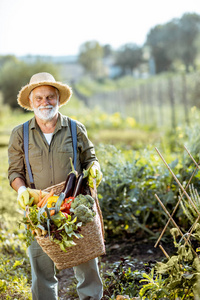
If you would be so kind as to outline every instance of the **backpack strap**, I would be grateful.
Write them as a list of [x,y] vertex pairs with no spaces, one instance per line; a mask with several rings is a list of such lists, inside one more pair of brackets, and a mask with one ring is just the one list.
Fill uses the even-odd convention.
[[[30,182],[31,186],[31,188],[35,189],[35,186],[31,169],[29,161],[28,151],[29,137],[29,121],[28,121],[23,124],[23,129],[24,147],[24,151],[27,168]],[[72,137],[72,141],[74,157],[73,162],[75,170],[76,170],[77,151],[77,132],[76,121],[70,119],[70,128]]]
[[76,170],[77,153],[77,130],[76,121],[75,121],[71,119],[70,120],[70,124],[71,130],[72,140],[73,150],[74,156],[73,161],[74,169]]
[[35,186],[32,173],[29,161],[28,151],[29,137],[29,121],[28,121],[23,124],[23,130],[24,146],[24,151],[25,157],[28,173],[31,186],[31,188],[35,189]]

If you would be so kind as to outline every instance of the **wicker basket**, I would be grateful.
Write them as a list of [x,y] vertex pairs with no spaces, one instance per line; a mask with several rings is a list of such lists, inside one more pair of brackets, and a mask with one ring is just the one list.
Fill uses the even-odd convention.
[[[94,189],[90,189],[91,196],[95,199],[94,210],[96,214],[93,221],[87,224],[81,228],[81,233],[83,236],[83,238],[74,240],[77,245],[67,248],[67,252],[62,251],[59,245],[50,240],[49,237],[36,236],[36,240],[42,248],[45,253],[55,262],[56,268],[60,270],[73,267],[105,254],[104,233],[103,220],[97,197],[97,193]],[[65,183],[65,182],[56,185],[44,190],[49,192],[53,187],[55,194],[59,195],[61,192]]]

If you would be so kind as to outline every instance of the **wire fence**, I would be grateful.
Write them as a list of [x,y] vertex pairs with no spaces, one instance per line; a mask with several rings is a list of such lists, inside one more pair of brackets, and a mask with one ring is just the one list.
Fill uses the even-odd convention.
[[103,92],[92,96],[88,101],[88,106],[98,106],[106,112],[111,113],[119,112],[124,116],[129,116],[134,117],[137,122],[141,124],[154,125],[158,127],[167,126],[174,128],[178,125],[184,123],[188,124],[190,122],[191,114],[190,116],[191,107],[195,106],[199,106],[198,102],[200,95],[200,89],[198,88],[200,81],[198,72],[194,74],[170,76],[167,78],[154,78],[142,81],[138,84],[130,88],[115,90],[117,91]]

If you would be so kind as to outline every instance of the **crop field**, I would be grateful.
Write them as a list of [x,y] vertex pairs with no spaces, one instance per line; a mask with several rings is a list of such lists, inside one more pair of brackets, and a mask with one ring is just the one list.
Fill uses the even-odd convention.
[[[62,113],[67,114],[85,124],[90,138],[94,143],[104,176],[103,180],[98,189],[98,195],[104,219],[106,238],[107,255],[101,259],[101,272],[104,284],[104,299],[114,299],[119,295],[128,295],[130,299],[139,299],[139,293],[145,283],[141,282],[146,271],[149,277],[145,278],[157,285],[159,280],[160,287],[164,292],[167,288],[164,282],[164,278],[154,280],[154,256],[163,261],[165,255],[158,249],[154,250],[153,246],[166,222],[166,215],[154,196],[156,192],[169,210],[173,208],[179,196],[179,189],[172,177],[156,153],[155,147],[159,148],[174,171],[178,175],[181,182],[187,181],[194,167],[191,161],[185,154],[183,146],[186,142],[196,160],[199,156],[198,145],[200,138],[198,127],[199,113],[197,109],[190,114],[195,113],[192,125],[177,127],[175,132],[170,131],[150,126],[138,124],[133,117],[125,117],[116,112],[109,114],[97,108],[92,112],[81,106],[78,110],[71,106],[61,109]],[[0,212],[1,216],[0,225],[0,299],[31,299],[30,286],[31,282],[30,273],[30,266],[28,258],[23,225],[19,226],[23,213],[17,204],[16,192],[11,189],[7,177],[8,160],[7,155],[7,147],[10,133],[13,127],[27,120],[32,117],[32,113],[11,112],[7,107],[0,111]],[[61,272],[59,276],[60,280],[60,287],[59,291],[60,299],[77,299],[74,280],[70,280],[67,292],[63,289],[63,284],[61,278]],[[180,207],[176,215],[176,220],[182,228],[187,228],[188,224]],[[172,244],[168,251],[173,251],[173,240],[168,229],[162,241],[163,245]],[[193,183],[198,190],[199,187],[199,173],[193,177]],[[139,249],[147,249],[143,258],[136,255]],[[180,284],[177,288],[177,296],[185,291]],[[192,299],[193,295],[191,291],[185,299]],[[126,241],[119,248],[120,240]],[[137,257],[142,260],[143,264],[139,264]],[[194,282],[188,281],[192,287]],[[62,298],[67,293],[67,298]]]

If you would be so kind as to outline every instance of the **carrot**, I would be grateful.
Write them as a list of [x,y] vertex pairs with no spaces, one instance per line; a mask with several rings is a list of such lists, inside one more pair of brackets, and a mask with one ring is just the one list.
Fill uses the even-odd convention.
[[41,208],[45,205],[49,197],[47,197],[45,198],[44,196],[45,200],[44,198],[41,204]]
[[42,198],[40,202],[38,202],[37,206],[40,207],[42,207],[43,203],[45,204],[47,199],[54,194],[53,188],[49,193]]
[[51,210],[50,212],[50,216],[54,215],[55,214],[55,210]]
[[42,191],[40,189],[39,194],[39,201],[38,204],[42,199]]
[[41,207],[42,202],[43,204],[43,199],[41,199],[40,202],[37,203],[37,207]]
[[49,194],[47,194],[43,199],[43,203],[42,201],[41,207],[43,207],[46,203],[49,197],[53,196],[54,194],[54,190],[52,189]]

